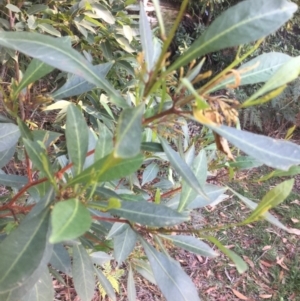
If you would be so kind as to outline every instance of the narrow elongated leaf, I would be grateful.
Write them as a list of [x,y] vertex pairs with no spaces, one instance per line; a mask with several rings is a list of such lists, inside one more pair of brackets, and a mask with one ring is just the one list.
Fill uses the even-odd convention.
[[112,301],[116,301],[116,297],[114,289],[111,284],[109,280],[108,280],[100,269],[98,269],[95,267],[96,274],[98,279],[101,286],[104,290],[108,296]]
[[39,279],[33,287],[21,300],[22,301],[53,301],[54,299],[54,291],[52,283],[52,279],[49,273],[47,266],[45,266],[44,270],[40,278]]
[[218,254],[208,245],[202,241],[192,236],[178,235],[159,235],[162,237],[173,242],[176,246],[180,247],[186,250],[202,256],[211,257],[216,257]]
[[185,273],[177,263],[170,258],[163,254],[157,251],[145,241],[142,239],[142,244],[148,258],[150,262],[153,273],[157,284],[165,297],[169,301],[191,301],[191,300],[195,301],[200,300],[196,289],[193,283],[189,277]]
[[141,148],[143,151],[156,152],[162,152],[164,151],[160,143],[150,142],[143,142],[142,141]]
[[[247,207],[253,210],[254,210],[257,208],[258,204],[249,199],[242,195],[238,193],[229,187],[230,191],[232,191]],[[278,219],[268,212],[267,211],[264,215],[264,219],[271,223],[272,224],[286,231],[288,231],[288,228],[281,223]]]
[[106,235],[106,239],[110,239],[114,237],[115,235],[119,235],[120,234],[126,230],[128,226],[128,224],[124,223],[115,222],[111,228],[107,236]]
[[156,285],[156,281],[155,281],[153,273],[151,267],[149,263],[143,260],[136,260],[136,259],[133,261],[134,265],[134,269],[138,272],[145,278],[152,283]]
[[114,153],[115,158],[128,158],[136,156],[140,152],[140,148],[142,137],[142,118],[144,110],[144,105],[137,106],[139,107],[128,109],[124,109],[119,118],[117,128],[117,133],[115,146]]
[[294,184],[294,179],[290,179],[279,184],[274,188],[272,189],[266,194],[258,205],[252,213],[245,221],[246,222],[250,222],[259,220],[260,218],[264,216],[267,211],[273,208],[285,200],[291,192]]
[[222,49],[252,42],[266,36],[275,31],[291,18],[293,14],[297,9],[297,5],[296,4],[286,0],[264,0],[263,6],[261,0],[247,0],[249,1],[244,1],[232,7],[219,16],[200,37],[192,45],[187,51],[168,68],[167,72],[172,71],[190,62],[194,59],[209,53]]
[[192,187],[195,191],[196,192],[205,198],[207,198],[207,197],[200,184],[196,177],[190,168],[185,162],[179,155],[179,154],[172,149],[164,139],[160,138],[163,148],[172,166],[182,177],[188,185]]
[[13,187],[17,187],[18,188],[28,183],[28,178],[24,176],[9,175],[5,174],[0,174],[0,181],[1,185]]
[[94,294],[95,283],[94,274],[94,267],[86,250],[82,245],[73,245],[73,267],[72,271],[75,290],[82,301],[91,301]]
[[71,277],[72,276],[71,271],[71,260],[69,254],[62,244],[55,244],[53,248],[53,252],[50,261],[51,266],[56,269]]
[[88,147],[88,128],[85,120],[82,114],[79,110],[75,105],[72,104],[68,106],[67,111],[66,134],[66,139],[69,157],[73,164],[76,176],[78,174],[82,171],[85,160]]
[[0,293],[5,293],[22,286],[26,282],[27,278],[31,276],[38,267],[43,257],[47,242],[47,235],[49,223],[49,209],[47,208],[37,215],[31,218],[26,218],[21,222],[20,226],[9,235],[7,237],[0,245],[0,268],[1,272],[0,281]]
[[0,152],[6,151],[6,150],[10,149],[16,145],[20,136],[20,132],[18,126],[14,124],[10,123],[0,123]]
[[97,251],[90,254],[90,257],[93,263],[100,265],[102,265],[109,261],[113,259],[113,257],[106,253],[101,251]]
[[142,186],[147,183],[150,182],[155,179],[159,171],[159,166],[154,162],[153,162],[147,166],[144,171],[142,177],[142,181],[141,186]]
[[35,4],[33,5],[26,10],[26,12],[28,15],[32,15],[40,12],[45,10],[49,8],[47,5],[41,4]]
[[96,161],[103,158],[107,155],[112,152],[113,148],[113,136],[110,130],[103,124],[99,122],[98,124],[99,136],[96,146],[95,151],[95,157],[94,155],[95,161]]
[[219,249],[221,251],[226,255],[234,262],[239,273],[241,273],[245,272],[248,268],[247,264],[245,262],[242,258],[232,251],[228,249],[224,246],[215,238],[211,236],[209,236],[205,238],[207,239],[216,245]]
[[161,227],[174,225],[179,224],[189,219],[189,217],[183,215],[163,205],[159,204],[155,204],[144,201],[137,202],[121,201],[121,207],[119,208],[109,210],[109,212],[113,214],[124,218],[137,223],[154,227]]
[[135,283],[133,275],[133,272],[130,264],[128,275],[127,282],[127,296],[129,301],[136,301],[136,290]]
[[98,87],[104,89],[111,97],[109,100],[122,107],[126,107],[128,106],[115,89],[104,78],[100,77],[95,73],[92,65],[81,55],[71,47],[70,39],[66,38],[55,38],[40,34],[31,32],[0,32],[0,45],[9,48],[11,48],[38,59],[49,65],[64,71],[81,76]]
[[71,199],[64,201],[60,202],[55,205],[52,211],[51,217],[52,231],[49,241],[52,243],[56,243],[61,242],[67,240],[74,239],[84,234],[90,228],[92,221],[90,214],[87,208],[77,199]]
[[118,264],[119,265],[128,257],[134,248],[137,239],[137,235],[135,231],[131,229],[130,225],[126,225],[128,226],[125,231],[118,235],[114,236],[113,241],[114,239],[114,257]]
[[109,24],[113,24],[115,23],[115,19],[111,12],[104,6],[98,3],[94,3],[90,6],[92,6],[93,10],[97,17],[101,18],[102,19]]
[[273,177],[277,177],[294,176],[300,174],[300,167],[298,166],[293,166],[287,171],[275,170],[268,174],[258,179],[257,181],[262,182],[262,181],[266,181]]
[[[193,160],[192,170],[194,174],[198,180],[201,187],[204,187],[206,181],[207,175],[207,161],[206,154],[205,150],[201,150],[197,157]],[[198,193],[189,185],[184,181],[183,182],[182,187],[182,191],[180,196],[180,200],[178,208],[179,213],[180,212],[186,208],[187,208],[190,203],[197,197]]]

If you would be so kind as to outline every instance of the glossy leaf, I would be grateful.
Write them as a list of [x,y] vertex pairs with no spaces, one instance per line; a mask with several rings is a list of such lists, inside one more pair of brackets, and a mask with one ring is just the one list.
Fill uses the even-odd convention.
[[2,151],[0,151],[0,168],[1,168],[7,164],[13,156],[15,152],[16,148],[16,145],[12,146],[12,147]]
[[127,296],[129,301],[136,301],[136,290],[135,283],[133,275],[133,271],[132,270],[131,265],[130,265],[128,273],[127,284]]
[[116,301],[116,297],[114,289],[111,284],[109,280],[108,280],[100,269],[98,269],[95,267],[96,274],[99,282],[101,286],[104,290],[108,296],[112,301]]
[[70,104],[67,109],[66,134],[66,140],[69,158],[73,164],[74,169],[75,171],[75,175],[79,174],[82,171],[86,157],[86,155],[88,148],[88,128],[85,120],[82,114],[79,110],[74,104]]
[[239,273],[241,273],[245,272],[248,268],[248,266],[242,258],[232,251],[228,249],[219,242],[216,238],[210,236],[205,238],[207,239],[216,245],[220,251],[221,251],[233,261]]
[[190,218],[183,215],[163,205],[159,204],[155,204],[144,201],[137,202],[121,201],[121,208],[113,209],[109,210],[110,213],[124,218],[136,223],[153,227],[162,227],[176,225],[188,220]]
[[0,45],[9,48],[11,48],[38,59],[49,65],[64,71],[81,76],[98,87],[104,89],[111,96],[110,101],[127,108],[127,105],[116,90],[110,85],[110,83],[103,78],[98,76],[94,71],[93,67],[84,57],[71,47],[70,38],[56,38],[32,32],[0,32]]
[[218,255],[210,246],[199,239],[195,237],[191,236],[181,235],[159,235],[165,239],[172,241],[173,244],[177,246],[182,248],[186,250],[202,256],[209,257],[215,257]]
[[101,251],[97,251],[90,254],[90,257],[93,263],[100,265],[102,265],[109,261],[113,259],[113,257],[106,253]]
[[86,250],[82,245],[73,245],[73,260],[72,271],[75,290],[82,301],[91,301],[94,294],[95,283],[94,274],[94,267]]
[[50,261],[51,266],[56,269],[71,277],[72,276],[71,271],[71,261],[69,253],[67,251],[62,244],[55,244],[53,248],[53,252]]
[[0,244],[0,268],[1,272],[0,281],[0,293],[5,293],[22,286],[35,271],[41,263],[46,248],[47,240],[47,235],[49,223],[49,209],[47,208],[37,215],[32,217],[33,218],[28,217],[23,220],[17,229],[10,233]]
[[137,235],[135,231],[131,229],[131,228],[128,224],[126,230],[121,233],[121,234],[114,236],[113,240],[114,242],[114,257],[118,264],[119,265],[128,257],[134,248],[137,240]]
[[153,162],[147,166],[144,171],[142,177],[142,181],[141,186],[142,186],[147,183],[153,181],[156,177],[159,171],[159,166],[154,162]]
[[197,193],[205,198],[207,198],[207,197],[200,184],[196,177],[190,168],[185,162],[179,155],[179,154],[172,149],[168,144],[166,141],[161,138],[160,140],[167,157],[172,165],[172,166],[189,186],[191,186]]
[[156,282],[165,297],[167,301],[191,301],[191,300],[195,301],[200,300],[197,290],[194,285],[192,281],[189,277],[181,268],[178,264],[169,257],[159,252],[149,245],[146,241],[142,240],[142,244],[151,266]]
[[7,151],[5,150],[10,149],[16,145],[20,136],[20,132],[18,126],[14,124],[10,123],[0,123],[0,152]]
[[77,199],[69,199],[69,200],[58,202],[54,207],[52,211],[51,217],[52,231],[50,238],[50,243],[56,243],[68,240],[74,239],[84,234],[90,228],[92,221],[91,216],[87,208]]
[[[192,166],[192,170],[198,181],[202,188],[203,187],[204,187],[206,181],[207,175],[207,165],[206,152],[203,150],[201,150],[197,157],[194,160]],[[182,191],[180,196],[180,200],[178,208],[179,213],[180,212],[186,208],[187,208],[190,203],[196,198],[198,194],[191,186],[186,183],[188,182],[183,181],[182,187]]]
[[144,106],[140,104],[140,106],[133,108],[128,109],[124,109],[119,118],[117,127],[116,136],[116,141],[114,151],[114,156],[117,158],[130,158],[135,156],[139,154],[142,137],[142,118],[144,110]]
[[201,37],[196,40],[187,51],[168,68],[167,72],[170,72],[180,67],[185,65],[195,59],[208,53],[218,51],[218,50],[252,42],[264,37],[275,31],[279,28],[292,17],[297,8],[296,4],[286,0],[264,0],[263,6],[261,0],[250,0],[248,1],[243,1],[227,10],[218,17],[201,36]]

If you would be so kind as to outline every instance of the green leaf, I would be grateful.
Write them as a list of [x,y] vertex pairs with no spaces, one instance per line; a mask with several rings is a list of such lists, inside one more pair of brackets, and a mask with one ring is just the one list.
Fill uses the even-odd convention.
[[[104,6],[98,3],[93,3],[91,5],[96,16],[92,16],[95,18],[97,18],[97,17],[102,19],[109,24],[113,24],[115,23],[115,19],[114,17],[108,9]],[[85,14],[89,15],[88,13]]]
[[94,267],[87,252],[82,245],[73,245],[73,267],[72,272],[75,290],[82,301],[91,301],[94,294],[95,283],[94,274]]
[[191,46],[188,50],[169,67],[167,71],[168,73],[180,67],[185,65],[195,59],[208,53],[218,51],[218,50],[252,42],[264,37],[274,32],[292,17],[297,8],[296,4],[286,0],[264,0],[263,6],[261,0],[250,0],[248,1],[244,1],[232,7],[219,16],[209,27]]
[[69,199],[69,200],[58,202],[54,207],[52,211],[51,218],[52,232],[49,241],[52,243],[56,243],[68,240],[74,239],[82,235],[89,230],[91,225],[92,221],[90,214],[87,208],[77,199]]
[[9,48],[11,48],[38,59],[49,65],[59,69],[82,77],[108,93],[110,97],[110,101],[122,107],[129,107],[124,100],[116,90],[112,87],[110,83],[103,78],[98,76],[94,71],[93,67],[84,57],[71,47],[70,40],[69,38],[56,38],[32,32],[0,32],[0,45]]
[[164,255],[156,250],[145,241],[141,240],[143,246],[150,263],[156,282],[165,297],[167,301],[189,301],[193,300],[194,301],[200,300],[197,290],[189,277],[181,268],[177,263],[169,257]]
[[43,11],[49,8],[47,5],[41,4],[37,4],[33,5],[26,10],[26,12],[28,15],[32,15]]
[[26,139],[34,141],[32,140],[34,140],[33,135],[33,131],[31,131],[25,122],[19,118],[17,118],[17,122],[21,135],[22,138],[26,138]]
[[162,152],[164,151],[160,143],[150,142],[142,142],[141,147],[141,148],[143,151],[154,152]]
[[179,155],[179,154],[172,149],[164,139],[160,138],[160,140],[166,155],[172,165],[173,168],[177,171],[179,175],[181,175],[184,181],[190,186],[200,195],[207,199],[208,199],[199,182],[194,174],[190,168],[185,162]]
[[61,37],[61,32],[56,29],[50,24],[44,23],[39,23],[37,27],[41,29],[43,31],[49,34],[57,37]]
[[127,282],[127,296],[129,301],[136,301],[136,290],[135,283],[133,275],[133,272],[130,264],[128,275]]
[[88,127],[84,118],[82,114],[76,106],[72,104],[70,104],[67,109],[66,134],[66,140],[69,158],[73,164],[74,169],[75,171],[75,175],[79,174],[82,170],[84,165],[88,148],[88,137],[89,139],[88,131]]
[[53,248],[53,252],[50,261],[51,266],[56,269],[71,277],[72,276],[71,271],[71,260],[69,254],[62,244],[55,244]]
[[95,272],[96,270],[97,277],[101,286],[104,290],[108,296],[112,301],[116,301],[116,297],[114,289],[111,284],[109,280],[108,280],[100,269],[97,269],[95,266]]
[[264,217],[265,213],[271,209],[275,207],[282,202],[288,197],[292,190],[294,183],[294,179],[290,179],[279,184],[274,188],[272,189],[266,194],[258,205],[252,213],[252,214],[243,222],[248,223],[259,220],[262,217]]
[[199,239],[192,236],[178,235],[159,235],[162,237],[173,242],[172,243],[177,246],[182,248],[186,250],[202,256],[209,257],[215,257],[219,255],[208,245]]
[[34,286],[33,287],[24,297],[22,297],[21,301],[53,301],[54,299],[54,291],[52,282],[52,278],[49,273],[47,266],[45,266],[44,271],[43,271],[41,276]]
[[235,161],[231,161],[227,162],[225,166],[229,166],[233,168],[237,168],[239,170],[252,169],[250,168],[258,167],[262,165],[262,163],[256,159],[252,158],[249,156],[240,156],[235,158]]
[[127,229],[128,225],[129,224],[119,222],[115,222],[111,228],[107,236],[106,235],[106,239],[110,239],[117,235],[121,234],[123,232]]
[[[207,161],[206,154],[205,150],[201,150],[198,155],[194,160],[192,166],[192,170],[194,174],[198,180],[201,187],[204,187],[206,181],[207,175]],[[184,180],[182,186],[182,191],[180,196],[180,200],[177,211],[178,210],[180,212],[187,208],[190,203],[197,197],[198,193],[189,185]]]
[[18,126],[14,124],[10,123],[0,123],[0,152],[2,152],[8,149],[10,149],[14,146],[16,145],[20,136],[20,132]]
[[99,122],[98,121],[98,126],[99,136],[95,149],[95,161],[96,161],[103,158],[112,152],[113,148],[113,136],[110,130],[103,124]]
[[275,170],[270,173],[269,174],[258,179],[257,181],[262,182],[262,181],[266,181],[273,177],[277,177],[294,176],[300,174],[300,167],[298,166],[291,166],[288,171]]
[[98,251],[90,254],[90,257],[93,263],[100,265],[102,265],[109,261],[110,261],[114,258],[113,257],[102,251]]
[[[227,188],[236,195],[247,207],[253,210],[254,210],[257,208],[258,204],[254,202],[242,195],[238,193],[229,187]],[[288,231],[288,228],[281,223],[278,219],[268,212],[267,211],[264,215],[264,219],[271,223],[272,224],[286,231]]]
[[0,174],[0,181],[1,185],[11,187],[16,187],[18,188],[28,183],[28,178],[24,176],[9,175],[5,174]]
[[[270,53],[264,53],[249,61],[238,68],[237,71],[239,71],[240,79],[239,86],[258,83],[268,81],[274,74],[278,69],[292,58],[288,55],[283,53],[272,52]],[[229,85],[235,84],[236,78],[232,75],[225,80],[216,85],[208,91],[211,92],[221,89]]]
[[132,261],[134,265],[134,269],[138,272],[145,278],[152,283],[156,285],[156,281],[155,281],[153,273],[151,267],[149,263],[144,261],[145,260],[139,260],[135,259]]
[[[65,98],[73,96],[82,94],[92,90],[92,89],[96,87],[95,84],[89,82],[85,80],[85,79],[78,75],[72,75],[66,82],[64,85],[54,92],[51,96],[56,99],[65,99]],[[100,77],[105,78],[107,74],[111,68],[113,64],[112,62],[108,62],[108,63],[101,64],[93,66],[92,67],[95,73]]]
[[114,241],[114,257],[117,262],[118,262],[118,266],[128,257],[134,248],[135,245],[137,240],[137,235],[135,231],[131,229],[131,228],[128,224],[126,228],[121,234],[117,235],[115,235],[113,239]]
[[0,245],[0,268],[1,272],[0,281],[0,293],[5,293],[21,287],[40,265],[46,248],[47,240],[47,235],[49,223],[49,209],[47,208],[37,215],[32,217],[33,218],[28,217],[23,220],[18,228],[9,234]]
[[159,204],[155,204],[144,201],[137,202],[121,201],[121,208],[113,209],[109,210],[110,213],[124,218],[136,223],[153,227],[163,227],[175,225],[189,220],[189,217],[183,215],[163,205]]
[[144,171],[142,177],[142,181],[141,186],[142,186],[147,183],[150,182],[155,179],[159,171],[159,166],[154,162],[153,162],[147,166]]
[[21,11],[18,7],[14,5],[9,3],[9,5],[8,3],[5,7],[11,11],[17,13],[21,13]]
[[219,249],[222,252],[232,260],[236,266],[237,269],[239,273],[241,273],[245,272],[248,268],[248,266],[242,258],[232,251],[228,249],[224,246],[215,238],[211,236],[209,236],[205,238],[207,239],[216,245]]
[[145,58],[146,66],[148,73],[154,66],[154,47],[152,33],[149,21],[145,11],[144,4],[141,0],[140,3],[140,13],[139,24],[141,40],[142,48]]
[[140,152],[140,148],[142,137],[142,120],[144,109],[144,105],[140,105],[137,107],[128,109],[124,109],[119,118],[116,133],[116,141],[114,151],[114,156],[117,158],[128,158],[136,156]]
[[143,155],[139,155],[135,157],[127,159],[120,159],[114,158],[111,154],[97,161],[92,165],[86,169],[77,176],[72,179],[68,184],[68,186],[73,185],[79,183],[83,183],[87,184],[90,183],[95,183],[114,180],[119,179],[128,175],[136,171],[141,165],[144,159]]
[[13,156],[15,152],[16,148],[16,145],[12,146],[12,147],[2,151],[0,151],[0,168],[1,168],[7,164]]
[[40,130],[34,130],[36,131],[32,131],[33,139],[33,140],[38,141],[42,141],[45,146],[45,148],[47,148],[55,142],[61,135],[61,133],[53,132],[54,131]]

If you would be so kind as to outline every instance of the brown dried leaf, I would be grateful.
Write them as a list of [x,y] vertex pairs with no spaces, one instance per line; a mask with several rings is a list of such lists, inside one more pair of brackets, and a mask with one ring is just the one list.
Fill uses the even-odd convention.
[[217,148],[219,150],[226,154],[228,158],[234,161],[236,161],[235,160],[230,150],[227,140],[223,137],[214,132],[214,136]]
[[234,289],[231,289],[234,295],[240,299],[243,300],[248,300],[248,297],[247,297],[238,291]]
[[268,299],[272,298],[273,295],[269,294],[270,295],[264,294],[258,296],[263,299]]

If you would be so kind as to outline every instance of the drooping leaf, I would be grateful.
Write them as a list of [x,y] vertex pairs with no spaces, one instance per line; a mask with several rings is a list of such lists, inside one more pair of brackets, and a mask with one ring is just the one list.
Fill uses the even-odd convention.
[[136,301],[136,290],[135,283],[133,275],[133,272],[130,264],[128,275],[127,282],[127,296],[129,301]]
[[147,183],[150,182],[155,179],[159,171],[159,166],[154,162],[153,162],[147,166],[144,171],[142,177],[142,181],[141,186],[142,186]]
[[191,301],[191,300],[195,301],[200,300],[198,293],[193,283],[186,273],[182,270],[178,264],[169,257],[159,252],[149,245],[146,241],[142,240],[142,244],[144,248],[146,254],[148,258],[157,284],[165,297],[167,301]]
[[113,237],[114,245],[114,257],[118,264],[119,265],[128,257],[134,248],[137,239],[137,235],[135,231],[131,229],[131,228],[128,224],[126,230],[121,233]]
[[51,266],[56,269],[71,277],[72,276],[71,271],[72,270],[71,265],[71,261],[69,253],[67,251],[62,244],[55,244],[53,248],[53,252],[50,261]]
[[183,235],[159,235],[162,237],[173,242],[174,244],[175,245],[189,251],[202,256],[211,257],[216,257],[218,254],[208,245],[196,237]]
[[160,227],[176,225],[188,220],[188,217],[177,212],[161,204],[155,204],[144,201],[135,202],[123,201],[121,203],[121,207],[119,208],[109,210],[110,213],[140,224],[155,227]]
[[297,5],[296,4],[286,0],[265,0],[262,5],[261,0],[250,0],[246,1],[243,1],[227,10],[218,17],[209,27],[191,46],[186,52],[182,55],[168,68],[167,72],[170,72],[180,67],[185,65],[192,60],[211,52],[226,48],[249,43],[264,37],[275,31],[291,18],[293,14],[297,9]]
[[5,293],[22,286],[27,280],[27,278],[31,276],[39,266],[43,258],[47,242],[47,235],[49,223],[49,209],[47,208],[39,214],[30,218],[29,216],[23,220],[17,229],[10,233],[0,244],[0,267],[1,271],[0,280],[0,293]]
[[142,137],[142,118],[144,110],[144,106],[140,104],[140,106],[133,108],[128,109],[124,109],[119,118],[117,127],[116,136],[116,141],[114,149],[114,156],[117,158],[130,158],[135,156],[139,154]]
[[101,286],[104,290],[108,296],[112,301],[116,301],[116,297],[114,289],[111,284],[109,280],[108,280],[100,269],[98,269],[95,267],[96,274],[98,279]]
[[52,231],[49,241],[52,243],[56,243],[61,242],[67,240],[74,239],[82,235],[89,230],[92,221],[91,216],[87,208],[77,199],[69,199],[69,200],[58,202],[54,207],[52,211],[51,217]]
[[85,120],[82,114],[79,110],[74,104],[70,104],[67,109],[66,134],[66,140],[68,152],[69,157],[73,165],[75,171],[75,175],[79,174],[82,171],[86,157],[86,155],[88,148],[88,128]]
[[72,272],[75,290],[82,301],[91,301],[94,294],[95,283],[94,274],[94,267],[86,250],[82,245],[73,245],[73,259]]
[[20,136],[20,132],[18,126],[14,124],[10,123],[0,123],[0,152],[7,151],[5,150],[10,149],[16,145]]
[[172,149],[168,144],[166,141],[161,138],[160,138],[163,148],[173,168],[180,174],[187,184],[193,188],[197,193],[205,198],[207,198],[207,197],[201,186],[201,185],[194,174],[190,168],[185,162],[179,155],[179,154]]

